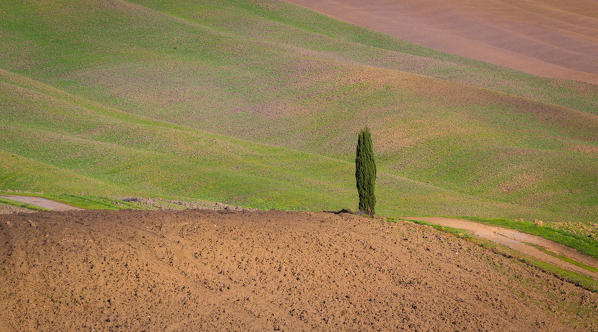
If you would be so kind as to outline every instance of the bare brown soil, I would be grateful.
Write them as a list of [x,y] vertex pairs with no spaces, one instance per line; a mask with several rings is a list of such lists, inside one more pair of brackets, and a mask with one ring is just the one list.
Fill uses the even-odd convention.
[[39,197],[28,196],[10,195],[6,195],[4,196],[0,196],[0,198],[3,198],[19,202],[25,203],[39,207],[51,210],[58,211],[79,210],[81,209],[66,204],[47,199]]
[[598,280],[598,273],[590,271],[550,255],[529,244],[537,245],[556,253],[563,255],[590,266],[598,268],[598,260],[592,257],[583,254],[573,249],[563,245],[546,239],[541,237],[521,232],[516,230],[483,224],[462,219],[438,217],[410,217],[405,219],[422,221],[438,225],[470,231],[480,238],[490,240],[546,262],[553,264],[565,269],[590,276]]
[[548,1],[526,0],[484,0],[480,1],[466,0],[327,0],[288,0],[294,3],[342,20],[393,35],[412,42],[442,51],[488,62],[543,76],[569,79],[598,84],[598,6],[594,0],[560,0]]
[[582,289],[535,268],[496,254],[465,240],[420,225],[376,221],[347,214],[187,210],[180,211],[76,211],[2,215],[0,221],[0,328],[19,330],[276,330],[347,329],[530,331],[540,329],[554,331],[597,330],[598,294]]

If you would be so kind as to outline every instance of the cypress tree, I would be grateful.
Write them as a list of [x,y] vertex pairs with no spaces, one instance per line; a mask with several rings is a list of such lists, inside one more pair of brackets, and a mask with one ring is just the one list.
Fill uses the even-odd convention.
[[366,126],[359,134],[356,152],[356,170],[355,174],[356,178],[356,182],[359,198],[359,209],[362,213],[366,213],[372,217],[375,213],[375,205],[376,201],[374,192],[376,176],[376,167],[374,159],[373,146],[369,130]]

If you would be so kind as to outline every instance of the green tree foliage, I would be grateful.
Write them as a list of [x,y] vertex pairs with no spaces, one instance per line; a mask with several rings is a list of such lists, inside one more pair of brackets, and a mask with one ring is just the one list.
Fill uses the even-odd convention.
[[360,132],[357,145],[356,154],[356,170],[355,174],[356,178],[356,184],[359,196],[359,210],[371,216],[375,215],[375,205],[376,201],[374,192],[376,176],[376,167],[374,158],[373,145],[371,138],[371,135],[367,127]]

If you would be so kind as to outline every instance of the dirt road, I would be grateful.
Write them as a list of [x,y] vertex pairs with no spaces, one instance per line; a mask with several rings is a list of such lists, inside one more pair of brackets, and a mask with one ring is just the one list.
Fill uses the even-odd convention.
[[292,330],[449,330],[538,331],[598,330],[598,295],[557,278],[540,270],[494,253],[465,240],[420,225],[382,222],[345,214],[276,212],[187,211],[75,211],[4,215],[0,217],[0,299],[0,326],[18,330]]
[[2,198],[29,204],[51,210],[56,211],[81,210],[81,209],[62,203],[47,199],[39,197],[27,196],[9,195],[0,196]]
[[562,268],[584,274],[598,279],[598,273],[592,272],[580,267],[550,255],[527,243],[541,246],[553,252],[561,254],[580,262],[593,267],[598,268],[598,260],[592,257],[583,254],[571,248],[538,236],[532,235],[515,230],[483,224],[461,219],[434,217],[409,217],[408,220],[418,220],[443,226],[467,230],[484,239],[490,240],[546,262],[552,263]]
[[462,0],[290,0],[288,1],[345,21],[399,37],[403,39],[441,51],[501,65],[537,75],[583,81],[598,85],[598,6],[594,0],[557,0],[553,1],[519,0],[484,0],[478,1]]

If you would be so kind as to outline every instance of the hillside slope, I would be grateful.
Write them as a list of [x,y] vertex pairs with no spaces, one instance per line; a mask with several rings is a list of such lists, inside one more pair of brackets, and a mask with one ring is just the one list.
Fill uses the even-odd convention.
[[[160,197],[233,202],[250,207],[266,209],[338,209],[355,204],[352,163],[338,159],[211,134],[198,130],[125,113],[69,94],[46,85],[6,71],[0,71],[0,99],[2,103],[2,114],[0,152],[2,159],[0,186],[4,188],[55,193],[79,193],[104,196],[127,196]],[[385,185],[379,189],[379,199],[386,214],[421,213],[422,209],[439,214],[450,206],[453,213],[487,214],[496,213],[506,208],[523,213],[532,213],[532,209],[482,200],[382,172],[378,180]],[[396,197],[397,192],[408,193],[405,197]],[[434,205],[427,202],[434,197]]]
[[[17,155],[2,167],[2,189],[65,191],[111,195],[130,193],[213,200],[255,207],[318,209],[354,206],[352,159],[355,133],[366,124],[372,129],[382,175],[379,183],[381,211],[415,214],[452,214],[598,221],[598,86],[545,79],[437,52],[343,23],[279,1],[214,0],[198,2],[189,0],[161,1],[86,0],[41,2],[7,0],[0,3],[0,66],[3,70],[0,104],[1,148],[5,156]],[[36,177],[28,168],[45,169],[53,176]]]

